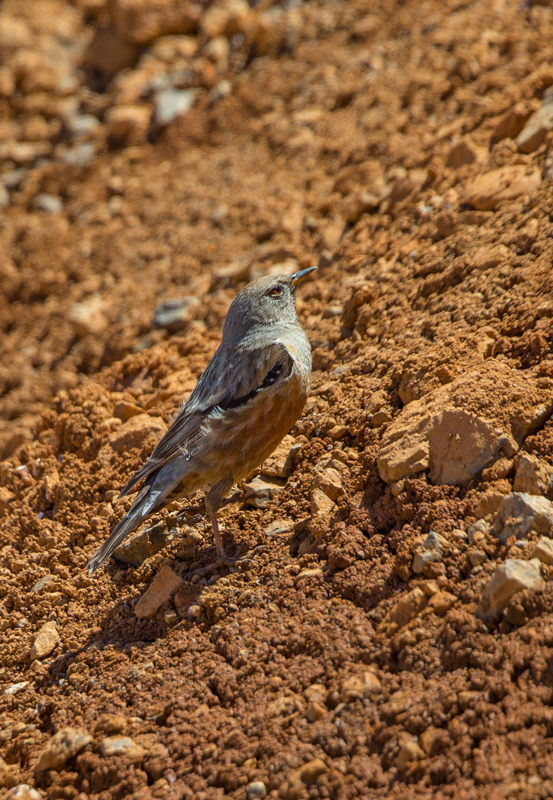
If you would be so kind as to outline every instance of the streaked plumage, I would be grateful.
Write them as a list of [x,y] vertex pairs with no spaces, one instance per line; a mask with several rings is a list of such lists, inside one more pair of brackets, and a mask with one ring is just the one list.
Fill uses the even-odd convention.
[[93,573],[112,553],[124,538],[145,519],[175,498],[189,496],[199,489],[209,487],[206,499],[206,509],[212,523],[219,560],[224,561],[225,555],[217,524],[216,513],[223,499],[234,483],[242,480],[271,453],[301,414],[309,392],[311,373],[311,348],[298,320],[295,307],[295,287],[315,268],[309,268],[291,276],[262,278],[251,283],[238,293],[230,307],[224,325],[221,343],[188,399],[146,463],[128,481],[120,495],[127,494],[144,481],[131,508],[89,562],[89,572]]

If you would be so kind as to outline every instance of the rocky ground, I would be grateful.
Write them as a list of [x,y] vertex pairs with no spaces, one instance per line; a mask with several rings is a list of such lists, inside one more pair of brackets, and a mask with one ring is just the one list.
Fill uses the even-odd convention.
[[[553,6],[544,2],[441,0],[310,0],[304,3],[144,0],[5,0],[0,11],[0,284],[0,575],[0,784],[4,798],[246,798],[542,799],[553,796],[553,278]],[[237,289],[256,275],[287,273],[314,262],[320,270],[301,290],[297,309],[314,348],[313,391],[303,416],[278,451],[220,513],[228,552],[250,551],[252,566],[201,575],[214,556],[200,499],[165,509],[102,571],[88,578],[85,563],[129,505],[117,493],[155,444],[216,348],[224,315]]]

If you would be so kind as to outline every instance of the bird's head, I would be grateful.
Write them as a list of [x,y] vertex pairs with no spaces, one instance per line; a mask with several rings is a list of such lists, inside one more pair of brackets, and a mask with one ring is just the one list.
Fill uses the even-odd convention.
[[295,304],[295,295],[297,286],[307,278],[317,267],[313,266],[288,276],[262,277],[250,283],[237,294],[230,307],[224,324],[223,337],[241,338],[254,329],[265,328],[276,328],[282,325],[298,323]]

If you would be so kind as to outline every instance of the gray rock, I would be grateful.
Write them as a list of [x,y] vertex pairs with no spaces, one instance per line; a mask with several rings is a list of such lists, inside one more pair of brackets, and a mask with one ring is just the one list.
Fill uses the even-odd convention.
[[254,781],[246,786],[246,791],[248,800],[263,800],[266,796],[266,788],[265,784],[261,781]]
[[96,155],[96,147],[93,142],[88,142],[63,150],[59,156],[60,160],[68,165],[83,168],[93,161]]
[[153,320],[154,327],[161,329],[165,329],[172,333],[179,331],[187,327],[190,321],[195,318],[199,310],[200,303],[196,298],[187,296],[182,298],[168,299],[162,302],[155,310]]
[[179,117],[185,114],[193,107],[196,95],[196,91],[192,89],[179,90],[175,89],[167,88],[156,93],[154,97],[154,121],[157,126],[162,127],[166,126]]
[[37,208],[48,213],[60,213],[63,209],[63,203],[59,197],[44,193],[40,193],[35,200],[35,204]]
[[434,531],[430,531],[425,539],[421,549],[415,555],[413,559],[412,569],[417,574],[424,572],[425,567],[429,564],[442,561],[444,553],[448,546],[447,541]]
[[512,535],[519,539],[526,537],[531,530],[541,534],[547,534],[553,524],[553,504],[545,498],[521,492],[513,492],[505,496],[501,504],[492,531],[499,539],[504,544]]
[[488,583],[484,588],[477,611],[478,616],[484,619],[492,619],[506,607],[510,599],[517,593],[527,589],[538,588],[543,584],[540,568],[540,562],[536,557],[528,561],[516,559],[507,559],[501,566],[496,569]]
[[173,540],[177,532],[175,528],[168,531],[163,523],[158,524],[140,531],[138,533],[122,543],[115,551],[113,555],[116,560],[122,563],[136,567],[140,566],[149,558],[160,551]]
[[6,688],[3,693],[9,696],[16,694],[28,686],[28,681],[22,681],[24,682],[19,682],[11,685]]

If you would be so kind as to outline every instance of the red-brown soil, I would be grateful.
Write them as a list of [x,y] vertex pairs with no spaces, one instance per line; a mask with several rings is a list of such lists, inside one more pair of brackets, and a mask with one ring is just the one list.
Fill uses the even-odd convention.
[[[433,486],[425,470],[389,486],[381,478],[376,463],[385,429],[404,407],[492,357],[549,385],[552,377],[553,133],[527,153],[514,139],[553,83],[553,7],[520,1],[312,0],[294,8],[294,42],[260,57],[238,39],[226,70],[215,79],[206,67],[196,82],[203,90],[194,109],[148,141],[117,147],[104,136],[88,166],[71,166],[50,155],[30,166],[0,220],[0,409],[1,685],[0,710],[0,786],[31,785],[45,798],[238,798],[253,797],[251,783],[263,782],[268,798],[543,799],[553,796],[553,588],[553,567],[542,564],[543,587],[516,594],[495,621],[485,624],[476,613],[483,587],[506,557],[530,558],[537,533],[520,542],[461,537],[480,516],[493,523],[498,498],[512,491],[516,462],[504,459],[460,486]],[[249,549],[252,565],[199,578],[196,571],[213,560],[212,537],[198,504],[171,507],[152,520],[175,528],[194,521],[204,539],[184,550],[179,536],[136,569],[113,563],[89,578],[85,563],[127,507],[116,494],[150,451],[157,433],[116,450],[109,444],[129,407],[168,422],[216,349],[226,308],[248,277],[320,262],[319,272],[301,288],[297,310],[315,349],[312,397],[292,434],[301,445],[294,470],[279,498],[258,510],[237,499],[220,512],[228,552]],[[93,3],[12,3],[0,15],[27,20],[38,54],[56,32],[84,43],[94,23]],[[315,466],[335,468],[344,484],[325,529],[309,534]],[[485,200],[470,194],[473,179],[507,165],[536,178],[513,199]],[[19,85],[0,101],[12,136],[33,118],[49,120],[46,97]],[[85,729],[93,741],[57,769],[35,771],[37,758],[55,733],[65,727]],[[184,581],[152,619],[138,619],[134,608],[164,563]],[[201,300],[189,327],[175,334],[153,328],[152,317],[161,300],[186,296]],[[431,529],[456,545],[425,575],[412,572],[413,555]],[[401,626],[388,624],[398,603],[417,587],[451,602],[429,604]],[[522,451],[553,464],[553,421],[547,418],[522,444]],[[61,641],[43,661],[30,655],[38,630],[54,621]],[[139,746],[125,755],[104,755],[102,740],[124,734]],[[41,192],[62,199],[62,210],[53,214],[36,207]],[[103,95],[86,89],[89,109],[115,101],[109,83]],[[223,78],[231,83],[230,95],[214,101],[213,88]],[[286,532],[266,535],[267,527],[280,519]],[[86,322],[75,322],[75,304],[84,304]],[[489,401],[473,387],[484,416]],[[484,556],[476,568],[470,555],[479,547]],[[360,191],[374,198],[359,206]]]

